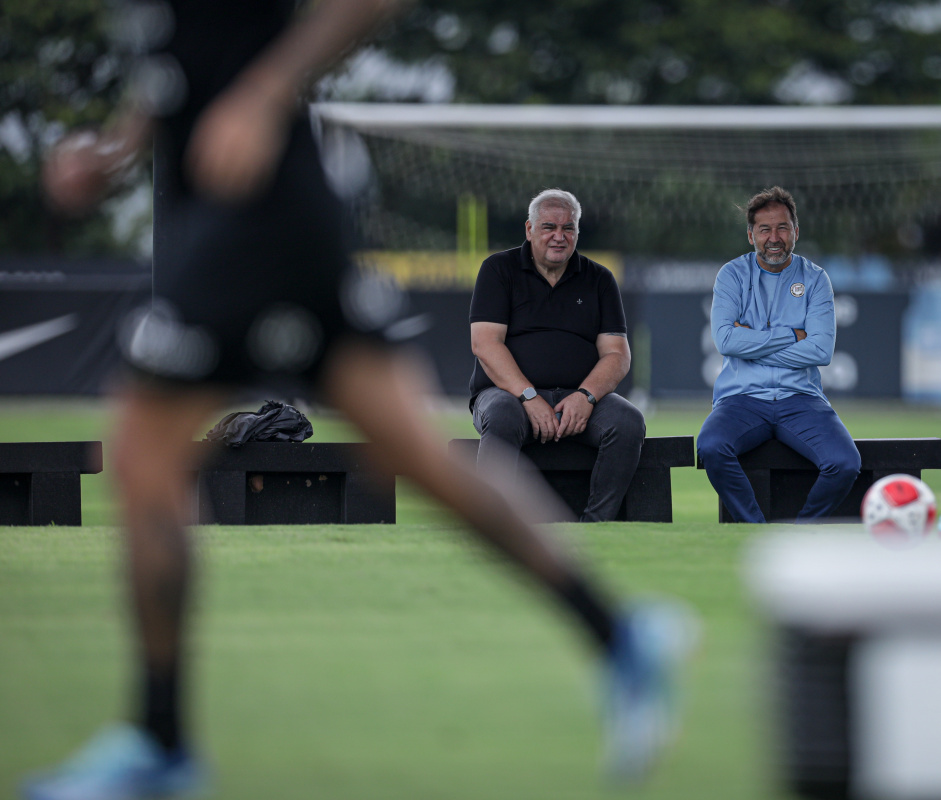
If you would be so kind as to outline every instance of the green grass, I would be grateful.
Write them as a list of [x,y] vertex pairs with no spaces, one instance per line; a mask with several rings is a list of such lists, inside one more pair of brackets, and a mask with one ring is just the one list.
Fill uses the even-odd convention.
[[[101,474],[82,476],[83,522],[89,525],[113,525],[116,520],[110,488],[107,434],[111,409],[104,403],[94,401],[28,400],[0,400],[0,441],[37,441],[104,440],[105,471]],[[941,410],[931,407],[906,405],[899,402],[844,402],[834,404],[854,438],[941,436]],[[717,499],[703,471],[685,468],[672,471],[675,522],[705,522],[717,519]],[[658,403],[646,411],[647,431],[650,436],[697,434],[710,409],[708,401],[692,403]],[[431,419],[445,438],[476,437],[465,402],[459,401],[432,413]],[[429,521],[429,513],[437,520],[448,520],[448,516],[434,509],[405,482],[400,482],[397,511],[399,523]],[[314,435],[309,441],[332,442],[357,440],[358,434],[334,414],[312,417]],[[926,470],[922,477],[941,497],[941,470]],[[240,410],[255,409],[250,404]],[[207,430],[215,420],[209,420]]]
[[[608,795],[596,772],[599,745],[590,659],[567,620],[485,555],[443,526],[400,526],[261,528],[204,528],[197,531],[205,580],[197,601],[195,723],[220,772],[220,796],[228,798],[543,798],[600,798]],[[105,528],[5,529],[0,557],[0,708],[0,786],[7,787],[24,771],[56,759],[105,720],[120,715],[130,691],[113,530]],[[732,800],[769,796],[763,726],[759,721],[757,628],[738,582],[738,554],[749,533],[741,529],[704,533],[692,525],[570,527],[568,533],[614,587],[679,594],[700,609],[706,620],[706,644],[690,671],[690,703],[685,735],[642,798],[694,797],[706,781]]]
[[[196,530],[202,579],[195,599],[193,725],[218,771],[219,797],[235,799],[326,797],[332,800],[493,800],[588,800],[613,796],[596,773],[599,745],[592,660],[571,623],[531,587],[469,542],[449,517],[404,484],[399,494],[399,525],[389,526],[202,527]],[[762,626],[740,580],[742,552],[763,528],[717,524],[716,498],[700,470],[673,470],[675,518],[673,525],[625,523],[554,527],[573,541],[607,583],[618,591],[665,592],[685,598],[704,616],[705,643],[689,668],[685,732],[650,784],[632,794],[640,800],[677,800],[705,795],[731,800],[786,800],[774,786]],[[9,796],[22,773],[59,759],[103,722],[124,715],[131,693],[131,641],[122,607],[121,560],[106,476],[85,476],[85,528],[0,528],[0,796]],[[109,413],[96,403],[0,402],[0,441],[102,439]],[[855,437],[938,435],[938,410],[856,403],[837,407]],[[649,435],[697,433],[708,406],[662,406],[648,416]],[[335,418],[314,418],[315,440],[344,440],[351,433]],[[472,435],[467,415],[438,415],[445,436]],[[924,475],[938,491],[938,474]]]

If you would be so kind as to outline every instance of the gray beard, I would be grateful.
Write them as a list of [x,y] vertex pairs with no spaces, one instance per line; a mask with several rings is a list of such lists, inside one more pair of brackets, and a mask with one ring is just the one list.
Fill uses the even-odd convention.
[[793,252],[793,249],[783,251],[780,255],[773,257],[769,257],[763,252],[756,251],[762,261],[770,266],[778,266],[785,263],[791,256]]

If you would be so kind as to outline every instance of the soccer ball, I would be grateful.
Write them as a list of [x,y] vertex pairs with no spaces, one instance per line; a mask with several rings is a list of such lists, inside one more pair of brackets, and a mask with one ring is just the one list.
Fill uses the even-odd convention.
[[935,497],[931,489],[922,480],[906,474],[893,474],[876,481],[865,494],[861,509],[862,521],[871,534],[881,543],[894,548],[902,548],[915,545],[922,541],[935,526],[937,518],[937,509]]

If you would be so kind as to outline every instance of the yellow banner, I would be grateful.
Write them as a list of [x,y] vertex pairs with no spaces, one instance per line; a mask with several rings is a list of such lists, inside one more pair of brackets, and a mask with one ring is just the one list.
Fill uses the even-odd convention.
[[[440,290],[473,289],[480,265],[489,254],[467,254],[450,251],[363,251],[358,254],[358,260],[363,268],[394,277],[403,288],[422,290]],[[620,280],[622,273],[621,256],[616,252],[588,252],[582,253],[611,270],[616,279]]]

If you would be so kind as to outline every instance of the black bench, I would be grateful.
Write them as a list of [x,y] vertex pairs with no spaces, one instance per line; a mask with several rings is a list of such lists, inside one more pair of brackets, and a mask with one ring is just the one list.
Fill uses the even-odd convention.
[[[649,437],[645,439],[638,468],[616,517],[618,521],[672,522],[673,518],[670,468],[695,465],[694,436],[674,436],[669,437]],[[597,449],[563,438],[560,442],[532,443],[523,447],[522,452],[578,518],[583,511],[588,501],[590,477],[597,455]],[[449,442],[449,452],[465,459],[475,459],[480,439],[454,439]]]
[[[739,461],[755,493],[757,501],[767,521],[786,522],[796,519],[819,472],[811,462],[777,440],[771,440],[739,457]],[[855,439],[861,458],[861,472],[848,496],[829,518],[833,522],[860,519],[860,511],[863,495],[876,480],[891,474],[902,473],[920,477],[923,469],[941,469],[941,438],[910,438],[906,439]],[[733,522],[729,512],[719,501],[719,522]],[[697,468],[703,469],[702,460],[697,458]]]
[[395,523],[395,476],[375,470],[368,458],[371,445],[363,443],[325,443],[249,442],[236,449],[210,442],[194,442],[193,457],[198,460],[196,522],[234,525]]
[[0,525],[13,526],[53,525],[62,526],[78,526],[82,524],[81,492],[81,474],[96,474],[102,471],[102,442],[40,442],[36,443],[0,443]]

